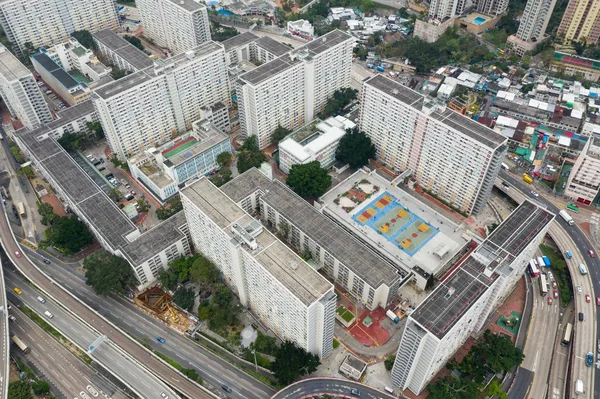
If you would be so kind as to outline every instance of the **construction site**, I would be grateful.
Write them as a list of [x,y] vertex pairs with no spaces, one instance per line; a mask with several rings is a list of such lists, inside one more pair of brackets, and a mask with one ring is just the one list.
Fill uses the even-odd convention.
[[171,327],[184,332],[195,327],[195,320],[191,320],[188,314],[174,306],[172,300],[171,296],[158,287],[152,287],[147,290],[134,297],[134,302],[146,312],[167,323]]

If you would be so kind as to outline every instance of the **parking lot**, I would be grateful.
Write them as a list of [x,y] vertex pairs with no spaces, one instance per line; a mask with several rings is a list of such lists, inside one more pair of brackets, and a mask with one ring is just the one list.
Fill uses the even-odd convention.
[[60,97],[55,93],[52,90],[45,82],[41,81],[39,77],[37,77],[38,81],[38,85],[48,106],[52,112],[58,112],[68,107],[70,105],[67,103],[62,101]]

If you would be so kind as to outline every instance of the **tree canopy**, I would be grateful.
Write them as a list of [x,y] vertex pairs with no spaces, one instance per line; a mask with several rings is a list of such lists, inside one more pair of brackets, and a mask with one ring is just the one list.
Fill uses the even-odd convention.
[[83,267],[85,270],[86,284],[92,287],[96,294],[105,295],[111,292],[120,295],[124,294],[126,290],[135,285],[137,281],[131,267],[127,261],[122,258],[103,251],[98,251],[93,254],[84,260]]
[[137,48],[142,51],[145,51],[143,44],[140,39],[134,36],[126,35],[122,37]]
[[427,389],[430,394],[427,398],[436,399],[477,399],[480,393],[478,384],[473,381],[463,379],[459,379],[451,376],[438,379],[435,383],[428,385]]
[[214,331],[218,331],[222,330],[227,326],[236,325],[239,321],[238,317],[239,311],[239,307],[233,305],[232,300],[233,298],[231,290],[224,283],[216,283],[213,287],[214,291],[210,301],[201,301],[198,311],[198,319],[208,321],[209,328]]
[[229,152],[223,152],[218,155],[216,160],[219,165],[223,167],[224,166],[229,166],[231,162],[232,158],[232,154]]
[[192,282],[201,286],[205,286],[216,283],[220,276],[220,272],[209,259],[208,259],[200,255],[194,260],[189,273],[189,277]]
[[351,102],[357,98],[358,90],[350,88],[342,88],[334,92],[331,98],[329,98],[322,112],[317,115],[322,119],[324,119],[338,112]]
[[233,37],[239,35],[239,32],[233,27],[224,26],[212,19],[210,20],[211,24],[211,36],[212,40],[220,42],[224,41]]
[[43,202],[38,201],[37,203],[38,211],[39,215],[40,213],[41,218],[40,222],[44,225],[49,225],[53,223],[59,216],[55,214],[53,208],[50,204]]
[[362,132],[359,132],[358,128],[354,126],[354,128],[346,130],[346,134],[342,137],[336,151],[336,159],[342,162],[347,163],[353,168],[358,168],[368,164],[370,159],[374,158],[376,153],[376,147],[372,144],[371,139]]
[[173,300],[179,307],[188,311],[192,311],[194,306],[195,298],[195,294],[193,289],[183,287],[179,287],[175,292],[173,296]]
[[273,145],[277,144],[293,131],[280,125],[272,132],[271,143]]
[[271,365],[276,377],[281,385],[289,385],[299,377],[310,374],[316,370],[320,363],[319,359],[317,355],[309,352],[290,341],[285,341],[279,348],[274,362]]
[[238,155],[237,168],[239,173],[242,173],[254,167],[260,167],[261,164],[267,160],[266,156],[263,151],[259,150],[258,142],[256,136],[250,136],[245,140],[244,144],[240,147]]
[[169,218],[179,212],[183,210],[183,206],[181,202],[181,198],[177,195],[166,202],[168,203],[156,210],[156,215],[159,220],[165,220]]
[[332,181],[331,177],[327,172],[327,170],[321,167],[319,161],[315,161],[305,164],[299,164],[293,165],[286,181],[287,185],[291,187],[297,194],[304,198],[313,197],[319,197],[326,192],[331,185]]
[[30,385],[25,381],[18,380],[9,383],[8,390],[8,399],[33,399],[33,396]]
[[40,243],[40,247],[52,246],[65,255],[71,255],[77,252],[93,241],[93,235],[88,231],[86,226],[79,219],[74,216],[64,216],[54,218],[49,228],[44,231],[46,239]]
[[75,31],[70,35],[74,38],[83,46],[87,48],[92,50],[96,50],[97,48],[95,43],[91,34],[88,30],[82,30],[78,31]]
[[119,189],[115,187],[114,187],[109,190],[108,195],[113,201],[117,202],[121,199],[122,195]]

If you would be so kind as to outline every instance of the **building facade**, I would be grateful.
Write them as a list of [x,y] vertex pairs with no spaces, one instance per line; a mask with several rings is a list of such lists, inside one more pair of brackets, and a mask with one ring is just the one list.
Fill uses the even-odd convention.
[[292,251],[206,178],[202,178],[182,190],[181,197],[194,247],[208,258],[221,270],[224,280],[238,296],[242,305],[250,309],[257,318],[283,340],[291,340],[306,350],[324,358],[332,352],[337,298],[331,284]]
[[409,389],[416,394],[420,394],[430,381],[469,337],[479,335],[485,326],[489,316],[504,300],[510,293],[524,273],[529,259],[533,257],[555,215],[526,200],[473,252],[409,315],[400,343],[392,371],[392,383],[403,390]]
[[565,44],[569,44],[573,41],[578,42],[585,39],[586,44],[591,45],[596,44],[600,35],[600,2],[597,0],[571,0],[567,6],[557,32],[558,36],[562,37]]
[[154,62],[153,66],[128,75],[116,81],[102,86],[95,90],[91,97],[105,133],[109,145],[113,153],[123,160],[151,148],[157,147],[182,133],[192,129],[192,123],[200,119],[202,107],[221,103],[228,107],[230,103],[229,85],[225,63],[224,49],[219,43],[207,42],[194,49],[164,60]]
[[585,145],[581,153],[577,159],[571,171],[565,187],[565,196],[585,205],[590,205],[598,195],[600,188],[600,126],[588,122],[585,124],[586,130],[592,130],[592,134]]
[[89,79],[93,81],[97,81],[110,74],[111,69],[103,65],[94,54],[91,50],[84,47],[75,39],[70,37],[67,42],[58,44],[46,49],[46,54],[57,64],[63,69],[68,72],[75,70],[83,74]]
[[206,6],[200,2],[192,0],[140,0],[136,3],[144,28],[144,35],[152,39],[159,46],[168,48],[174,55],[193,49],[205,42],[211,40],[209,19]]
[[507,10],[509,2],[508,0],[478,0],[476,4],[476,10],[481,13],[492,16],[497,16],[503,13]]
[[105,57],[106,62],[120,69],[131,73],[139,71],[153,66],[153,62],[151,58],[142,51],[114,32],[109,30],[101,30],[92,35],[98,51]]
[[519,27],[516,35],[512,35],[507,39],[508,43],[512,45],[514,50],[518,55],[522,55],[528,51],[534,50],[536,46],[546,38],[545,33],[549,21],[556,2],[556,0],[528,0],[524,11],[521,17]]
[[443,21],[449,18],[453,18],[463,13],[465,8],[466,2],[465,0],[432,0],[430,4],[429,9],[428,15],[430,19],[438,20]]
[[317,113],[323,109],[327,101],[336,90],[350,86],[350,76],[354,38],[343,32],[336,30],[280,57],[240,76],[237,81],[236,92],[238,100],[240,126],[245,137],[257,136],[260,149],[270,145],[272,132],[279,126],[294,130],[313,120]]
[[53,118],[33,75],[7,48],[0,44],[0,94],[12,117],[18,119],[26,128],[33,129],[41,124],[51,122]]
[[[498,173],[507,150],[507,139],[490,129],[452,110],[427,102],[424,96],[382,75],[378,75],[366,81],[363,86],[361,105],[360,130],[370,137],[377,150],[377,159],[393,171],[400,173],[410,169],[417,183],[426,190],[456,207],[465,213],[476,213],[483,209]],[[457,174],[463,177],[456,180]]]
[[32,47],[36,49],[41,46],[49,46],[67,41],[72,32],[82,30],[93,32],[103,29],[117,30],[119,25],[115,3],[111,0],[30,0],[25,3],[21,0],[5,0],[0,3],[0,24],[10,42],[14,44],[16,50],[22,54],[26,43],[31,43]]

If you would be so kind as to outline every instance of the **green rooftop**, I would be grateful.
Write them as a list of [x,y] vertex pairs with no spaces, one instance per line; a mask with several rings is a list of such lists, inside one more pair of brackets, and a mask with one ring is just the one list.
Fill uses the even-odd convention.
[[73,51],[77,56],[81,56],[85,55],[86,51],[83,47],[79,46],[74,48],[73,47]]
[[173,158],[196,144],[197,142],[196,140],[192,138],[185,141],[177,146],[163,152],[164,157],[167,159]]

